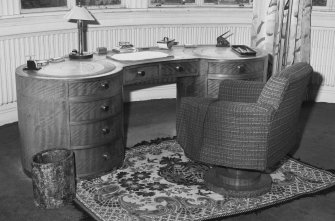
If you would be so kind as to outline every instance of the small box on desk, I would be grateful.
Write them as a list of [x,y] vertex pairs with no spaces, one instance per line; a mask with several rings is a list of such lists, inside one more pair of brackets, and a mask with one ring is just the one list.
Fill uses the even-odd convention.
[[97,49],[97,53],[100,55],[108,54],[107,53],[107,48],[105,47],[98,47]]
[[245,45],[232,45],[231,47],[234,52],[241,56],[255,56],[257,52],[249,47]]

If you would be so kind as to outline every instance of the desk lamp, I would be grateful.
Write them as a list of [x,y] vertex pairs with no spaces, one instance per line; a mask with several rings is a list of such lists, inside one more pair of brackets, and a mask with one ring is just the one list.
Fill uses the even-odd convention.
[[70,53],[69,56],[70,59],[84,59],[91,58],[93,57],[93,53],[88,53],[83,51],[86,50],[87,40],[86,38],[87,24],[99,24],[99,23],[95,18],[86,8],[79,5],[77,6],[75,6],[63,17],[69,21],[67,22],[75,22],[77,23],[78,31],[78,51],[75,50]]

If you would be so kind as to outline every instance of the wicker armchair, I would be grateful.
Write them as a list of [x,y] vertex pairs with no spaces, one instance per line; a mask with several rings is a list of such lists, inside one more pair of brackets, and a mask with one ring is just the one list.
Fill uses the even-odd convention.
[[220,85],[218,99],[188,97],[182,98],[177,117],[177,140],[184,150],[186,156],[193,160],[211,165],[211,169],[205,173],[204,178],[208,187],[214,191],[226,195],[240,197],[261,195],[271,189],[271,176],[264,171],[276,164],[290,151],[297,141],[296,128],[301,106],[308,82],[313,71],[312,66],[301,62],[288,67],[277,75],[270,78],[266,83],[249,81],[227,80],[222,81]]

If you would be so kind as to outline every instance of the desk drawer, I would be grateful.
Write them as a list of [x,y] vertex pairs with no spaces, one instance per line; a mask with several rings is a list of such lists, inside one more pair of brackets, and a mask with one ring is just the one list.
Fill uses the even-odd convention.
[[79,82],[70,83],[69,86],[69,96],[70,98],[77,97],[110,97],[117,94],[121,93],[122,89],[122,75],[119,75],[112,78],[91,81]]
[[95,175],[112,170],[114,168],[119,167],[122,165],[124,158],[124,149],[122,139],[116,139],[107,144],[106,145],[81,149],[75,149],[73,150],[75,154],[76,160],[76,173],[80,176]]
[[179,62],[163,63],[161,66],[161,75],[164,77],[173,76],[177,77],[188,76],[194,76],[198,75],[198,61],[190,61],[186,62]]
[[210,75],[217,75],[228,76],[234,78],[234,76],[241,75],[249,75],[245,77],[249,79],[250,79],[250,76],[256,78],[260,76],[263,77],[264,71],[264,60],[240,60],[236,61],[216,62],[209,62],[208,65],[208,71],[209,77],[210,79]]
[[122,102],[122,94],[120,93],[108,99],[99,100],[95,101],[87,102],[71,102],[70,105],[70,122],[74,122],[94,120],[111,117],[121,112],[123,103]]
[[158,79],[159,77],[159,70],[158,65],[153,65],[149,66],[143,66],[135,68],[129,68],[124,70],[124,83],[127,84],[139,83],[149,81],[153,79]]
[[72,124],[70,127],[71,139],[71,146],[81,146],[97,144],[103,144],[108,142],[118,137],[121,137],[123,128],[122,125],[122,113],[121,113],[105,120],[95,122],[91,123],[81,124]]

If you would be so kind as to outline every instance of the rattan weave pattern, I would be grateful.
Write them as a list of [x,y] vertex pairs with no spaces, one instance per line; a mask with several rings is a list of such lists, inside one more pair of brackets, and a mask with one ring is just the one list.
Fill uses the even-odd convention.
[[219,99],[191,98],[182,98],[180,109],[177,115],[177,140],[183,148],[187,156],[193,160],[216,165],[242,169],[251,169],[263,171],[272,166],[285,156],[296,143],[296,127],[302,101],[310,77],[313,71],[312,67],[305,63],[296,63],[275,76],[271,77],[266,84],[260,82],[225,80],[220,84]]
[[221,100],[238,102],[242,102],[251,103],[256,102],[265,84],[264,82],[254,81],[236,80],[228,79],[221,82],[219,90],[219,94],[218,99]]

